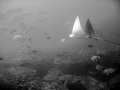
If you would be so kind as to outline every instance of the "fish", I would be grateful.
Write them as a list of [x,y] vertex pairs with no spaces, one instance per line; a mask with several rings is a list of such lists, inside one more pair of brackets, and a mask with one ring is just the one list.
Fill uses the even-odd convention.
[[71,22],[65,22],[64,25],[67,25],[73,23]]
[[12,39],[17,41],[20,42],[24,43],[26,40],[27,39],[23,37],[25,36],[19,35],[15,35]]
[[39,51],[35,50],[30,51],[36,53]]
[[100,60],[100,57],[96,55],[95,55],[91,57],[91,61],[94,62],[98,60],[99,58]]
[[116,33],[115,36],[119,36],[120,34]]
[[33,50],[27,53],[30,55],[32,53],[37,54],[38,51],[37,50]]
[[72,32],[69,36],[71,38],[75,38],[76,37],[77,38],[85,34],[85,33],[82,28],[80,23],[79,16],[77,16],[74,23],[73,27]]
[[29,38],[29,40],[32,44],[32,41],[33,37]]
[[101,71],[102,73],[102,71],[105,67],[98,64],[97,66],[96,64],[96,70]]
[[88,47],[92,48],[94,46],[92,45],[88,45]]
[[117,70],[113,68],[107,68],[109,69],[105,69],[103,72],[103,74],[107,74],[108,75],[115,72]]
[[89,19],[87,20],[86,24],[85,29],[82,29],[78,15],[75,20],[75,22],[73,26],[72,33],[68,36],[71,38],[84,39],[88,39],[92,38],[96,40],[96,41],[100,39],[101,41],[102,39],[95,36],[95,32]]
[[98,40],[102,40],[102,39],[95,36],[95,32],[89,19],[87,19],[86,25],[84,31],[87,35],[86,39],[87,37],[88,39],[91,38],[95,39],[97,41]]
[[65,40],[66,39],[62,39],[61,42],[64,42]]
[[46,39],[51,39],[51,37],[47,37]]
[[10,32],[11,34],[17,31],[18,30],[13,29],[15,30],[13,30]]
[[0,57],[0,60],[3,60],[3,57]]
[[30,49],[32,47],[29,46],[25,46]]
[[93,75],[97,74],[97,72],[89,71],[90,74],[95,74]]
[[50,34],[46,32],[42,33],[45,35],[49,35]]

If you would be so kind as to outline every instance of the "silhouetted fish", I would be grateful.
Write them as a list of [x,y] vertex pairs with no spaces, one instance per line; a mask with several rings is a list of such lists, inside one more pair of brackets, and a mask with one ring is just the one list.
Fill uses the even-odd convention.
[[36,53],[39,51],[35,50],[30,51]]
[[34,37],[29,38],[29,40],[32,44],[32,39]]
[[47,37],[46,39],[51,39],[51,37]]
[[30,49],[32,47],[29,46],[25,46]]
[[0,57],[0,60],[3,60],[3,57]]
[[11,34],[17,31],[18,30],[13,29],[15,30],[13,30],[10,32]]
[[115,72],[117,70],[113,68],[107,68],[109,69],[105,69],[103,72],[103,74],[107,74],[108,75]]
[[92,48],[94,46],[92,45],[88,45],[88,47]]
[[119,36],[118,32],[117,34],[116,32],[115,36]]
[[19,66],[24,67],[29,67],[31,64],[27,62],[24,62]]
[[42,33],[45,35],[50,35],[46,32]]
[[33,53],[36,54],[37,54],[38,51],[37,50],[33,50],[27,53],[29,54]]

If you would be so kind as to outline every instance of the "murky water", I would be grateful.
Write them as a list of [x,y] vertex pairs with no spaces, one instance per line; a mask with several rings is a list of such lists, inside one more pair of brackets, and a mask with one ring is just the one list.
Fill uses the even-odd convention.
[[[78,54],[81,49],[104,48],[110,48],[115,47],[118,45],[112,43],[106,42],[102,40],[97,41],[93,39],[78,39],[70,38],[69,35],[71,34],[73,27],[74,22],[76,17],[79,16],[80,21],[81,25],[82,28],[85,29],[86,21],[89,19],[94,29],[96,36],[113,42],[120,43],[120,39],[119,41],[120,35],[120,9],[119,5],[120,5],[119,1],[115,0],[61,0],[10,0],[1,0],[0,3],[0,57],[3,57],[3,61],[2,59],[0,63],[11,60],[18,55],[22,53],[27,53],[27,55],[33,55],[50,58],[50,63],[46,63],[42,65],[35,67],[34,65],[32,68],[37,70],[38,74],[38,76],[42,77],[46,74],[49,69],[53,68],[52,61],[56,60],[56,55],[64,51],[71,53],[77,52]],[[79,66],[79,64],[74,64],[70,66],[68,67],[65,69],[69,71],[63,71],[63,72],[76,75],[82,75],[90,70],[85,68],[85,64],[80,67]],[[84,71],[79,72],[79,68],[83,68],[84,68]],[[29,64],[23,64],[23,66],[29,67]],[[93,67],[91,70],[95,71],[95,67],[93,70]],[[17,35],[22,35],[20,36],[14,37]],[[46,60],[49,61],[49,59]],[[92,47],[87,47],[90,46]]]
[[[101,35],[97,32],[99,31],[103,32],[104,37],[110,40],[114,41],[119,42],[119,35],[115,35],[118,34],[120,29],[119,24],[120,23],[119,18],[119,3],[116,1],[111,0],[107,1],[98,1],[100,0],[94,1],[96,0],[88,1],[89,0],[83,1],[84,0],[78,1],[59,1],[51,0],[53,1],[44,0],[46,1],[40,0],[34,0],[36,1],[30,0],[4,0],[6,1],[1,1],[1,5],[0,12],[1,10],[0,17],[0,29],[1,33],[0,38],[0,42],[1,52],[8,54],[10,53],[27,52],[30,50],[26,48],[26,46],[30,46],[33,48],[41,50],[44,52],[51,53],[52,51],[54,56],[54,52],[59,52],[63,50],[70,51],[70,52],[77,51],[82,48],[87,48],[87,44],[92,44],[96,47],[106,46],[109,44],[108,43],[101,41],[96,42],[93,40],[70,39],[68,35],[71,33],[73,24],[76,17],[76,16],[80,16],[81,25],[84,29],[87,18],[88,20],[89,18],[96,32],[100,36]],[[25,43],[22,43],[18,41],[12,40],[12,38],[17,34],[22,34],[27,39]],[[67,41],[64,42],[60,42],[63,38]],[[11,33],[13,30],[17,30],[15,32]],[[115,45],[111,44],[110,43],[110,47]],[[31,37],[32,43],[29,40]],[[67,22],[72,22],[70,23],[64,24]],[[109,34],[111,33],[109,32],[113,33],[115,34]],[[46,38],[49,37],[49,39]]]

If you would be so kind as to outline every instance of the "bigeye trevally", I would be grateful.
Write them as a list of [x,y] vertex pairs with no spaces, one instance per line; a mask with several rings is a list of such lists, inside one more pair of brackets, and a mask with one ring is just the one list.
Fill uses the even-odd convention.
[[117,70],[113,68],[108,68],[104,70],[103,73],[103,74],[107,74],[108,75],[113,73]]
[[24,43],[26,40],[26,38],[22,35],[15,35],[12,39],[16,41]]

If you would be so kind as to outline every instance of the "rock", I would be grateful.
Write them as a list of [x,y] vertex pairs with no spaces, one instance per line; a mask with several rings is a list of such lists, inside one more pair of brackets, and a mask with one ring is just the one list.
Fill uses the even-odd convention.
[[54,60],[53,64],[58,64],[56,65],[65,64],[69,64],[73,62],[73,60],[72,60],[68,57],[58,57],[58,58]]
[[110,79],[110,80],[108,84],[109,84],[110,90],[120,90],[120,74],[115,75],[113,78]]
[[60,70],[54,68],[50,70],[49,70],[47,74],[43,79],[46,81],[47,81],[54,82],[52,81],[57,82],[59,80],[60,76],[64,75],[63,74]]
[[74,76],[74,77],[70,79],[66,85],[69,90],[109,90],[109,88],[108,88],[106,83],[104,83],[100,82],[95,79],[88,76],[87,77],[81,76]]

